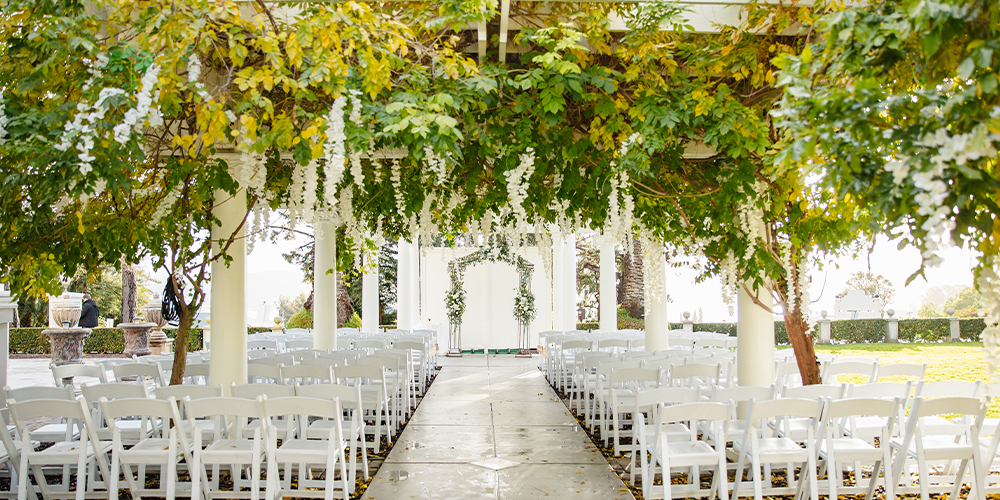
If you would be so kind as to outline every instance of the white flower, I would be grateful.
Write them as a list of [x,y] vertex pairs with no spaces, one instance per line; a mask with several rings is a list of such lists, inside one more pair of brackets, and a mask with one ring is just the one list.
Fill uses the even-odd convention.
[[335,99],[330,111],[326,117],[327,126],[326,139],[323,146],[325,162],[324,173],[325,173],[324,192],[326,202],[331,206],[337,204],[336,186],[342,179],[345,168],[346,154],[345,142],[347,138],[345,133],[344,110],[347,100],[343,95]]
[[158,74],[160,70],[160,66],[156,64],[152,64],[147,70],[141,81],[141,89],[139,93],[136,97],[136,106],[126,111],[123,123],[119,124],[114,127],[114,137],[115,141],[123,145],[129,141],[134,127],[143,121],[150,113],[151,108],[154,101],[152,94],[155,87],[158,82]]
[[516,219],[515,230],[516,230],[525,223],[527,216],[524,208],[523,203],[527,197],[527,190],[530,178],[534,171],[535,156],[533,148],[528,147],[524,154],[519,155],[520,162],[516,168],[507,171],[503,174],[506,178],[506,186],[510,205]]

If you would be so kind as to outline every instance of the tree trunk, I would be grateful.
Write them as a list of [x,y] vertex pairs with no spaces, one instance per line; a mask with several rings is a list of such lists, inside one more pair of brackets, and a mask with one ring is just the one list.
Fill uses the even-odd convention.
[[623,263],[623,286],[622,307],[634,318],[643,318],[644,314],[643,299],[644,295],[643,284],[643,280],[642,251],[640,242],[638,238],[632,237],[632,250],[624,253],[625,257]]
[[186,357],[188,350],[188,339],[190,331],[190,327],[193,319],[186,306],[182,305],[181,309],[179,322],[174,343],[174,356],[170,381],[170,385],[179,385],[183,384],[184,373],[186,366]]
[[343,273],[337,272],[337,327],[340,328],[353,316],[354,310],[346,285]]
[[793,348],[803,385],[813,385],[822,383],[814,348],[813,335],[807,331],[808,325],[802,318],[800,313],[797,309],[791,314],[786,314],[784,319],[787,333]]
[[124,256],[121,261],[122,275],[122,317],[121,319],[123,323],[129,323],[134,320],[138,312],[138,292],[134,265],[125,261]]

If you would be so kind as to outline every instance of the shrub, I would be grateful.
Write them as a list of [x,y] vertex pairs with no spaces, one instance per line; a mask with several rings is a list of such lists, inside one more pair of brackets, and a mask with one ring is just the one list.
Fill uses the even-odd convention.
[[[831,321],[831,340],[850,343],[876,343],[885,341],[888,321],[885,319],[877,318],[875,319],[839,320]],[[819,339],[818,324],[813,332],[814,338]]]
[[362,327],[362,321],[360,317],[357,312],[354,312],[351,317],[351,318],[344,322],[343,325],[344,328],[356,328],[360,330]]
[[960,320],[960,338],[977,342],[981,340],[981,334],[986,326],[984,318],[969,318]]
[[11,328],[9,331],[9,353],[37,354],[50,354],[50,344],[48,336],[41,333],[45,328]]
[[921,340],[927,342],[935,342],[939,340],[948,340],[950,337],[950,321],[946,318],[921,318],[919,319],[904,319],[899,321],[899,339],[911,342]]
[[[200,328],[190,328],[188,334],[188,341],[187,343],[189,351],[197,351],[202,349],[203,330]],[[167,337],[176,340],[176,328],[164,328],[164,332]],[[174,349],[176,350],[176,345]]]
[[307,328],[311,329],[313,326],[313,316],[312,312],[304,308],[302,308],[292,316],[286,323],[286,328]]
[[707,332],[722,333],[731,336],[736,336],[737,327],[737,323],[695,323],[693,326],[693,331],[698,332]]
[[576,325],[576,330],[589,331],[599,330],[599,322],[578,322]]

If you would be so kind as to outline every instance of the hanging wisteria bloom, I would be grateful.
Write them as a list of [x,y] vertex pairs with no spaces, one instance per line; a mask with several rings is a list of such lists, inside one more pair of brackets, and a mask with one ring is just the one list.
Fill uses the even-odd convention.
[[138,124],[142,123],[150,113],[154,101],[153,92],[155,87],[158,82],[158,76],[160,69],[159,65],[153,63],[147,70],[141,81],[141,89],[139,93],[136,97],[136,106],[126,111],[123,122],[114,127],[114,138],[116,142],[125,145],[130,140],[133,130]]
[[330,111],[326,117],[327,126],[326,133],[326,140],[323,145],[325,162],[324,171],[325,176],[324,185],[324,195],[327,203],[334,206],[337,202],[336,193],[336,186],[342,180],[347,157],[346,148],[346,142],[347,138],[345,129],[344,110],[347,100],[343,95],[335,99]]

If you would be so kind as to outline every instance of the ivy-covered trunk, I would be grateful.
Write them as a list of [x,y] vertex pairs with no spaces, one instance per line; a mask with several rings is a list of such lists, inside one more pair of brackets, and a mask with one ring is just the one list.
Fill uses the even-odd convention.
[[813,385],[822,383],[814,348],[813,336],[808,330],[808,324],[803,319],[799,309],[795,308],[790,314],[786,314],[784,319],[787,333],[793,349],[802,380],[803,385]]
[[188,340],[193,319],[190,309],[180,301],[180,315],[174,344],[175,352],[173,361],[170,385],[181,385],[183,382],[184,373],[186,366],[186,357],[188,350]]

